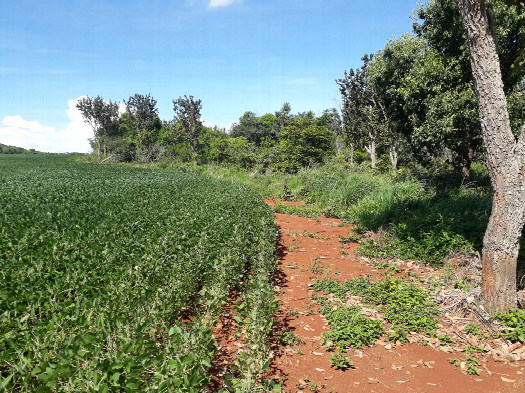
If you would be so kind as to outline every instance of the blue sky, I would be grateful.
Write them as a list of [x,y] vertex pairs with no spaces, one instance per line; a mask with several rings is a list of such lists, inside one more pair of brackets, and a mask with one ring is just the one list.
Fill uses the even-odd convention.
[[341,77],[346,69],[360,67],[362,55],[382,49],[391,35],[399,36],[411,30],[410,12],[417,6],[417,0],[386,1],[328,0],[60,0],[38,1],[34,0],[0,1],[0,128],[0,142],[45,151],[90,151],[87,139],[92,135],[75,109],[76,98],[85,95],[120,101],[136,93],[151,94],[158,102],[159,114],[162,119],[173,118],[172,100],[186,94],[203,100],[202,117],[211,124],[227,128],[247,110],[260,114],[278,111],[284,102],[290,102],[293,113],[312,110],[318,113],[325,109],[339,106],[340,97],[334,80]]

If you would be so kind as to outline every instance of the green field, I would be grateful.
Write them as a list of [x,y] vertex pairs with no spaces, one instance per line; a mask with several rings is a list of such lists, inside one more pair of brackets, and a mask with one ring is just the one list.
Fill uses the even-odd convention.
[[274,262],[275,229],[271,212],[258,193],[243,185],[178,172],[78,163],[72,157],[56,156],[0,156],[0,391],[48,392],[161,391],[202,391],[209,378],[206,371],[216,350],[210,328],[232,288],[238,285],[250,267],[252,272],[261,272],[267,283],[268,271]]

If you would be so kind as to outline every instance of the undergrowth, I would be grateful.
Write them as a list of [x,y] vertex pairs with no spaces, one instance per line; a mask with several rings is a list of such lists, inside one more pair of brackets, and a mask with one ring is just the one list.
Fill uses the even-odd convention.
[[325,294],[332,294],[336,300],[331,300],[321,296],[316,296],[315,300],[323,306],[319,311],[327,317],[331,331],[324,334],[324,342],[332,341],[338,348],[350,347],[355,348],[374,343],[381,335],[385,327],[381,321],[370,319],[362,315],[360,307],[344,305],[349,295],[361,296],[364,303],[378,305],[388,323],[386,327],[392,331],[388,336],[392,341],[408,341],[407,332],[412,331],[418,331],[433,336],[437,328],[438,305],[431,300],[430,294],[423,289],[408,281],[400,278],[384,278],[374,282],[368,277],[359,277],[342,283],[329,279],[322,279],[315,282],[312,288]]

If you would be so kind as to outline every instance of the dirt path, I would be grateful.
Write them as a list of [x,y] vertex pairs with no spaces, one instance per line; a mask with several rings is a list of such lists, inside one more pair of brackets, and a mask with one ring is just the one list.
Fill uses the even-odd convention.
[[[326,274],[340,281],[368,274],[377,275],[372,263],[355,255],[356,243],[343,245],[340,241],[340,236],[347,237],[350,229],[338,220],[325,218],[315,219],[276,214],[276,221],[281,233],[278,291],[281,309],[278,325],[282,331],[291,331],[305,343],[275,348],[274,372],[272,377],[281,378],[284,392],[419,392],[525,392],[525,361],[508,363],[485,359],[479,367],[481,374],[472,376],[462,372],[460,368],[449,363],[448,359],[452,357],[465,357],[463,353],[449,353],[426,346],[415,344],[393,345],[384,339],[372,347],[347,351],[355,366],[345,371],[335,370],[329,363],[330,354],[321,343],[321,334],[329,329],[325,318],[317,312],[319,307],[311,298],[313,291],[308,289],[310,283]],[[431,268],[412,266],[410,270],[419,275],[428,274]]]

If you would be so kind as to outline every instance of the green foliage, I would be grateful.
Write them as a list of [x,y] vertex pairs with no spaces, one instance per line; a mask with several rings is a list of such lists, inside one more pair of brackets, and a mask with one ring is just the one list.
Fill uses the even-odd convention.
[[290,125],[284,128],[279,136],[283,156],[283,160],[275,163],[275,168],[278,170],[291,173],[295,173],[302,167],[306,167],[322,161],[333,150],[332,143],[333,135],[327,127],[315,125],[310,119],[295,119]]
[[282,333],[280,337],[280,342],[285,345],[292,346],[302,344],[304,344],[304,340],[303,340],[299,337],[292,331],[287,331],[283,333]]
[[328,362],[332,365],[331,366],[337,369],[345,370],[349,368],[353,365],[353,362],[344,353],[341,349],[338,349],[336,353],[332,354]]
[[361,311],[359,307],[351,306],[350,307],[344,306],[335,307],[331,306],[320,308],[320,312],[327,318],[331,330],[327,332],[322,333],[323,339],[323,343],[330,341],[334,342],[339,348],[350,347],[355,349],[360,348],[364,345],[368,345],[372,344],[381,336],[383,329],[381,321],[372,320],[361,315]]
[[465,332],[471,334],[475,335],[479,335],[481,333],[479,325],[475,324],[467,324],[465,328]]
[[[438,305],[431,300],[430,294],[423,289],[401,278],[385,278],[374,282],[368,277],[361,277],[340,283],[330,279],[317,280],[311,287],[315,290],[330,294],[345,301],[348,293],[359,296],[364,296],[362,301],[381,305],[385,318],[392,326],[394,333],[390,335],[392,340],[406,341],[406,332],[411,331],[420,331],[430,335],[436,334],[437,325]],[[331,304],[324,302],[321,313],[329,312]],[[354,306],[353,311],[357,311]]]
[[503,333],[504,337],[514,342],[525,342],[525,311],[517,309],[510,309],[504,313],[496,313],[495,318],[499,320],[503,325],[510,328]]
[[[76,163],[62,156],[21,155],[0,157],[0,232],[0,371],[3,388],[8,391],[165,391],[200,392],[210,379],[206,372],[216,350],[211,329],[232,287],[238,285],[250,264],[252,273],[244,294],[250,321],[246,328],[256,349],[247,357],[267,360],[265,342],[275,304],[270,277],[275,261],[273,254],[276,233],[271,212],[257,193],[239,184],[174,172]],[[190,315],[193,323],[182,323]]]
[[438,335],[438,337],[440,341],[440,345],[443,346],[448,346],[455,342],[451,339],[451,337],[445,334]]

